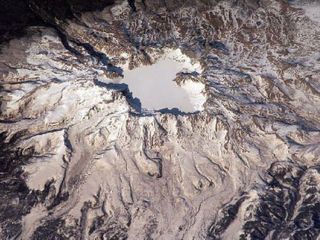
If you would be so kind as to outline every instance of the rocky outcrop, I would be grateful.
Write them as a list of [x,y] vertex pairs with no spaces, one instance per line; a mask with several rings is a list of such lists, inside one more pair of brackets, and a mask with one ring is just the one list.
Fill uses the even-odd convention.
[[[1,168],[0,187],[0,238],[33,239],[251,239],[315,239],[318,235],[317,194],[319,143],[319,53],[319,23],[308,17],[302,9],[282,1],[135,1],[135,12],[126,1],[117,1],[112,5],[78,5],[79,1],[67,1],[68,7],[59,4],[50,11],[46,2],[34,1],[31,7],[49,26],[35,26],[27,28],[27,34],[2,46],[0,58],[1,90],[0,128],[1,132],[0,164]],[[164,48],[179,49],[192,60],[200,62],[202,71],[198,73],[178,73],[178,82],[188,78],[203,83],[207,100],[202,111],[191,113],[175,111],[144,111],[137,103],[127,87],[116,83],[123,74],[123,68],[134,68],[153,63],[162,56]]]

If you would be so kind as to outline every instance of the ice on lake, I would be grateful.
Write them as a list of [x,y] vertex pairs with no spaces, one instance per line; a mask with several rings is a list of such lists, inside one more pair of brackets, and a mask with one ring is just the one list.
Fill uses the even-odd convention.
[[201,68],[199,63],[192,63],[190,58],[183,54],[180,49],[168,51],[156,62],[152,65],[143,65],[132,70],[126,69],[124,71],[124,78],[120,80],[120,83],[124,83],[128,85],[133,97],[139,99],[143,109],[150,110],[172,109],[176,108],[183,112],[191,112],[200,111],[203,109],[203,105],[206,99],[203,92],[204,90],[204,84],[199,82],[189,81],[184,82],[179,86],[174,80],[178,72],[200,72]]

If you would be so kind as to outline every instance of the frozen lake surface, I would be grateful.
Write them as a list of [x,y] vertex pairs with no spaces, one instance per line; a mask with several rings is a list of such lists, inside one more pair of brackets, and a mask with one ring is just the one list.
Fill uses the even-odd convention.
[[124,70],[124,78],[119,82],[127,84],[134,97],[139,99],[143,109],[152,110],[170,109],[177,108],[183,112],[193,112],[202,110],[202,106],[206,99],[203,93],[204,88],[204,84],[197,82],[187,81],[180,86],[174,81],[176,74],[182,71],[185,72],[193,72],[195,71],[200,72],[201,68],[199,63],[192,63],[191,60],[179,50],[172,50],[163,55],[157,62],[152,65],[147,65],[141,66],[132,70]]

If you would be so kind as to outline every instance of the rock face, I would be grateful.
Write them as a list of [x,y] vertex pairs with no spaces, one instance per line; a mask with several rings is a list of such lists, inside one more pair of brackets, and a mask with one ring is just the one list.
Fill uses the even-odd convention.
[[[5,29],[7,36],[0,53],[1,94],[0,131],[0,239],[228,239],[318,239],[320,231],[319,205],[320,77],[320,23],[315,12],[310,10],[310,5],[318,7],[317,2],[265,0],[211,1],[200,0],[180,1],[93,1],[88,5],[79,0],[56,2],[51,9],[52,1],[32,1],[23,6],[36,22],[15,25],[25,29],[25,34],[16,38]],[[118,82],[127,71],[156,63],[165,53],[166,49],[181,52],[194,62],[201,64],[201,71],[181,71],[174,80],[179,85],[189,81],[204,85],[202,92],[206,100],[200,111],[186,113],[170,109],[142,110],[129,87]]]

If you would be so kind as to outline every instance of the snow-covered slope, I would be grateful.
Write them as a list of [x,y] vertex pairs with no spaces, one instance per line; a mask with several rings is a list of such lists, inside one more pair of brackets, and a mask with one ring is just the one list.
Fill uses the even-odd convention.
[[[298,5],[276,0],[248,1],[158,1],[134,2],[138,12],[132,12],[128,3],[120,0],[100,11],[84,13],[63,21],[56,18],[55,29],[37,26],[30,27],[27,34],[2,46],[0,55],[1,93],[1,148],[0,204],[1,218],[0,239],[257,239],[316,239],[320,232],[318,213],[319,149],[320,64],[319,59],[319,23]],[[148,78],[157,80],[148,87]]]

